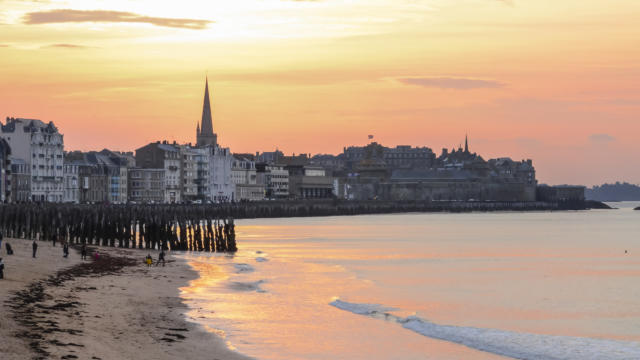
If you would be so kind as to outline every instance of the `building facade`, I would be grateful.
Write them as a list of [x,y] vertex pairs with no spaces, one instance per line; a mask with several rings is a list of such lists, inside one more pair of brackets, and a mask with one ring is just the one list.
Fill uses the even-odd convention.
[[116,204],[125,204],[128,200],[128,170],[135,161],[131,159],[130,154],[111,151],[106,149],[105,149],[100,152],[95,154],[95,162],[107,168],[109,179],[109,189],[108,202]]
[[324,168],[316,166],[304,166],[302,174],[289,175],[289,190],[290,198],[299,199],[313,199],[332,198],[334,191],[333,177],[326,176],[326,172]]
[[256,164],[257,176],[257,183],[263,185],[265,188],[265,197],[268,199],[287,199],[289,196],[289,174],[284,165],[269,165],[262,163]]
[[31,202],[31,175],[30,166],[23,159],[11,158],[11,197],[10,201],[16,203]]
[[[344,166],[349,170],[353,170],[355,166],[367,158],[372,145],[381,149],[381,157],[390,169],[401,168],[429,168],[433,166],[436,158],[434,152],[429,147],[413,147],[406,145],[401,145],[391,148],[382,146],[375,142],[365,146],[360,146],[344,147],[342,155],[339,160],[335,160],[336,163]],[[325,162],[330,161],[326,157],[322,160]]]
[[183,201],[193,201],[199,199],[198,194],[198,163],[200,152],[188,145],[180,145],[179,147],[181,162],[181,192]]
[[219,146],[214,147],[208,147],[210,152],[209,165],[209,178],[210,200],[214,202],[230,202],[235,200],[235,185],[232,180],[232,172],[233,156],[231,153],[229,148],[223,148]]
[[265,198],[265,186],[257,183],[257,173],[254,161],[245,157],[234,156],[232,167],[232,181],[235,185],[236,189],[236,196],[235,201],[259,201]]
[[80,203],[97,204],[107,203],[108,199],[109,189],[108,190],[109,177],[104,167],[98,165],[98,164],[90,162],[86,160],[79,160],[78,172],[80,181],[79,192],[79,199]]
[[62,202],[64,197],[63,171],[64,143],[63,136],[52,122],[46,123],[39,120],[7,117],[5,125],[1,125],[0,136],[7,141],[12,151],[12,156],[25,162],[28,166],[30,173],[30,197],[31,201],[44,202]]
[[203,201],[207,201],[211,199],[210,191],[209,187],[210,185],[209,162],[210,164],[211,153],[207,147],[202,148],[197,148],[193,149],[196,153],[196,179],[195,179],[197,190],[197,199]]
[[65,157],[63,168],[64,176],[64,191],[63,202],[68,203],[80,203],[80,197],[79,195],[80,189],[79,166],[83,163],[75,160],[71,160]]
[[4,139],[0,139],[0,202],[9,202],[11,199],[11,149],[9,143]]
[[146,145],[136,150],[136,163],[139,168],[156,169],[161,168],[165,170],[164,183],[165,192],[164,203],[178,203],[182,202],[182,176],[181,172],[182,160],[178,144],[170,144],[165,141],[161,143],[160,141]]
[[[466,201],[535,201],[537,181],[535,177],[535,170],[531,160],[514,161],[509,158],[500,158],[487,161],[477,154],[469,150],[468,138],[464,144],[450,150],[445,148],[440,156],[432,161],[430,165],[418,162],[406,167],[407,162],[400,162],[392,166],[388,165],[394,158],[386,148],[376,143],[372,143],[365,147],[362,160],[352,165],[352,171],[339,182],[338,188],[341,198],[364,200],[370,199],[399,200],[441,201],[447,200]],[[400,158],[413,157],[412,152],[402,147],[395,148],[403,154]],[[423,157],[427,158],[428,151],[422,151]]]
[[164,178],[166,171],[162,168],[158,169],[142,168],[130,168],[128,172],[128,182],[129,200],[130,202],[143,204],[150,203],[162,203],[165,199],[165,183]]

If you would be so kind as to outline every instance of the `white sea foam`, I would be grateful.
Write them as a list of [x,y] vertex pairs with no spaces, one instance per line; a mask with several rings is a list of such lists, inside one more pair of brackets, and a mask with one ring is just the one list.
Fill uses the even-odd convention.
[[255,260],[255,261],[260,262],[264,262],[268,261],[268,259],[264,257],[257,257]]
[[376,304],[361,304],[351,303],[336,299],[329,304],[333,306],[342,310],[348,311],[356,314],[363,315],[374,316],[372,315],[384,314],[398,309],[386,307]]
[[359,304],[336,300],[329,305],[357,314],[376,317],[384,314],[386,319],[395,320],[405,328],[425,336],[464,345],[471,348],[517,359],[537,360],[621,360],[640,359],[640,343],[634,342],[577,337],[545,335],[515,332],[505,330],[445,325],[437,324],[415,316],[411,316],[404,318],[389,314],[390,308],[374,304]]

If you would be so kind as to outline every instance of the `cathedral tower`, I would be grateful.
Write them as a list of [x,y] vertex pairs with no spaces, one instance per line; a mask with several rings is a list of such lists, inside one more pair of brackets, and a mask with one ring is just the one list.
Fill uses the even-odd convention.
[[210,145],[215,147],[217,144],[217,135],[213,131],[212,118],[208,85],[208,79],[206,79],[204,100],[203,107],[201,124],[199,124],[197,128],[196,141],[197,146],[206,146]]

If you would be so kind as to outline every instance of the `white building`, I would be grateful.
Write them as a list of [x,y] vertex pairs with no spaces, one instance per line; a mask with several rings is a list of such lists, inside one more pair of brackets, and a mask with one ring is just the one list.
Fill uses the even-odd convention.
[[208,147],[203,148],[197,148],[193,149],[196,153],[196,177],[195,181],[197,186],[197,199],[202,200],[210,200],[211,198],[209,186],[210,186],[209,164],[211,155]]
[[7,118],[6,123],[1,126],[0,137],[4,138],[10,145],[13,157],[24,161],[29,169],[31,178],[31,192],[30,197],[31,201],[63,202],[64,196],[64,173],[63,169],[64,147],[63,135],[59,133],[52,121],[46,124],[38,119]]
[[64,183],[63,202],[68,203],[79,203],[80,198],[79,195],[79,170],[80,162],[76,160],[69,161],[65,160],[63,165]]
[[235,185],[232,180],[232,169],[233,157],[230,152],[229,148],[223,148],[219,146],[209,147],[208,148],[210,152],[209,165],[209,181],[210,199],[214,202],[229,202],[235,200]]
[[257,183],[262,184],[265,188],[265,196],[270,199],[281,199],[289,197],[289,172],[283,165],[269,165],[261,164],[261,166],[257,168]]
[[198,158],[201,156],[200,152],[188,145],[180,145],[179,148],[181,160],[181,185],[182,201],[192,201],[198,199],[198,186],[197,182],[198,170]]
[[[229,149],[220,147],[217,142],[218,137],[213,131],[212,113],[207,80],[206,82],[201,122],[196,127],[196,145],[200,153],[196,158],[198,194],[202,194],[203,197],[214,202],[227,202],[234,201],[235,197],[235,185],[232,180],[232,169],[233,157]],[[208,166],[204,165],[208,162]]]
[[232,167],[232,180],[236,188],[236,194],[235,201],[255,201],[264,200],[265,194],[265,186],[257,183],[257,173],[254,161],[243,157],[234,156]]
[[252,161],[243,157],[234,156],[232,166],[232,179],[233,183],[237,185],[242,184],[256,184],[256,173],[255,162]]

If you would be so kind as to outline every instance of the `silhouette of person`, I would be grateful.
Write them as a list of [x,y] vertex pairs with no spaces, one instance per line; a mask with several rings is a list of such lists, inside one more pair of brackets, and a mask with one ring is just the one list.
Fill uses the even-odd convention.
[[0,258],[0,279],[3,279],[4,277],[4,264],[2,260],[2,258]]
[[33,239],[32,248],[32,257],[35,258],[36,258],[36,256],[38,245],[36,241],[34,240]]
[[162,250],[159,255],[159,258],[157,263],[156,264],[157,267],[161,261],[162,263],[163,268],[165,265],[165,254],[164,250]]
[[81,258],[82,260],[86,260],[87,252],[86,244],[83,244],[81,248]]

